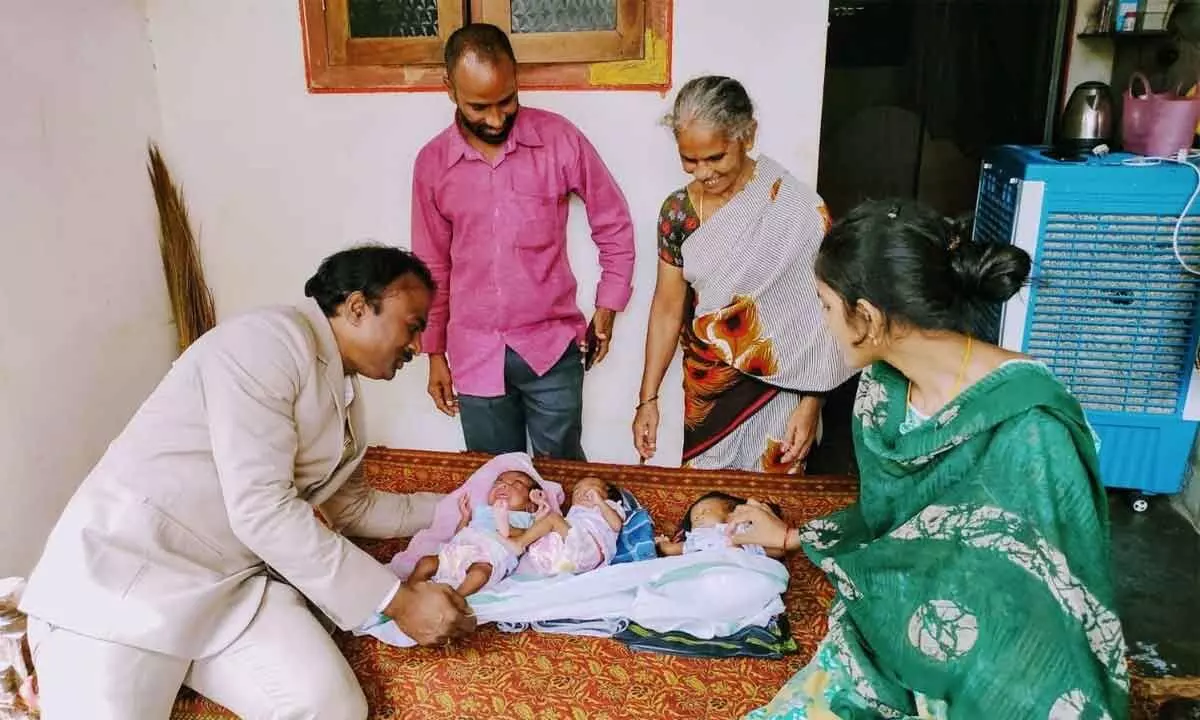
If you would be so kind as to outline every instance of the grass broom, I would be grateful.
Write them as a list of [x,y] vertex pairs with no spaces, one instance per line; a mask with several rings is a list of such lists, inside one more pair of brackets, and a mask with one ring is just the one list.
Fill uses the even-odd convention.
[[210,290],[204,280],[197,244],[188,217],[182,194],[173,181],[156,144],[150,143],[148,170],[158,209],[160,229],[160,247],[168,293],[178,334],[178,347],[180,354],[193,342],[216,324],[214,303]]

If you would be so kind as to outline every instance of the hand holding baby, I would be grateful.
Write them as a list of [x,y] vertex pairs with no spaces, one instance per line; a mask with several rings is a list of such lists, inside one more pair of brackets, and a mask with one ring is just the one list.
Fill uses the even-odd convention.
[[736,545],[758,545],[771,549],[785,550],[790,527],[774,513],[770,507],[754,498],[734,508],[727,520],[731,535],[731,541]]
[[447,585],[430,582],[422,582],[411,585],[401,585],[385,612],[405,634],[421,645],[438,645],[466,635],[475,629],[476,622],[474,614],[460,595]]

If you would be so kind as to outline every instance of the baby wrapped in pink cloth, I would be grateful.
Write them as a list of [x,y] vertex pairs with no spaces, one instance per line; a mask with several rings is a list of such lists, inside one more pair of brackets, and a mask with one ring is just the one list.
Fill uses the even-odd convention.
[[563,500],[561,485],[542,479],[526,453],[510,453],[495,457],[478,470],[459,488],[438,503],[431,527],[417,534],[406,549],[394,557],[390,566],[399,577],[412,583],[430,580],[451,585],[464,597],[503,580],[517,568],[520,551],[517,547],[523,529],[533,525],[535,508],[541,514],[558,513]]
[[518,555],[524,554],[520,562],[520,571],[546,576],[584,573],[610,563],[615,554],[618,536],[625,520],[626,512],[618,489],[595,477],[585,477],[576,483],[572,491],[571,506],[565,516],[555,512],[544,513],[530,528],[514,540],[507,541]]

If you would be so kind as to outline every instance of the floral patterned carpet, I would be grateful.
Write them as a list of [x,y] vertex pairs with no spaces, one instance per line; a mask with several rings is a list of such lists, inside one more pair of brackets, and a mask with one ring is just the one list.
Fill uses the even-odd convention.
[[[826,630],[825,611],[833,593],[820,574],[800,554],[790,560],[792,582],[784,599],[799,652],[783,661],[748,659],[690,659],[631,651],[612,640],[523,633],[506,635],[487,625],[469,639],[449,648],[404,650],[340,632],[336,638],[363,685],[373,720],[423,720],[493,718],[499,720],[615,720],[619,718],[666,720],[730,720],[766,702],[783,683],[806,662]],[[799,522],[826,514],[855,500],[858,481],[847,478],[808,478],[550,461],[536,463],[545,477],[568,485],[588,473],[630,489],[652,513],[657,531],[670,534],[691,500],[712,489],[778,502],[789,521]],[[364,471],[372,485],[391,491],[450,491],[486,460],[485,456],[372,448],[364,461]],[[233,714],[185,689],[177,703],[171,720],[228,720]],[[1153,718],[1155,705],[1179,693],[1152,680],[1133,677],[1134,718]],[[383,562],[403,546],[403,541],[363,541],[363,546]]]
[[[832,592],[819,573],[800,556],[791,560],[792,581],[785,599],[799,653],[782,661],[747,659],[689,659],[632,651],[612,640],[527,633],[505,634],[488,625],[466,641],[447,649],[399,649],[340,632],[337,639],[364,687],[373,720],[422,720],[484,718],[531,720],[607,720],[621,718],[712,720],[735,718],[766,701],[808,659],[825,630],[824,614]],[[546,478],[569,485],[586,472],[628,488],[653,514],[656,530],[670,534],[690,502],[712,488],[777,501],[790,521],[804,520],[826,514],[855,500],[856,482],[849,479],[778,477],[754,474],[540,461],[536,465]],[[477,455],[370,449],[363,468],[372,485],[392,491],[450,491],[487,459]],[[186,690],[176,705],[173,720],[224,720],[234,715]],[[403,545],[401,541],[363,541],[363,546],[384,562]]]

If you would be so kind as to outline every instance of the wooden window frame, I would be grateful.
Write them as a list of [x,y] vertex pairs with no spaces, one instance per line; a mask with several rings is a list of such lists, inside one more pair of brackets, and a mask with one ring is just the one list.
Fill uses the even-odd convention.
[[565,33],[511,33],[511,0],[438,0],[438,37],[420,38],[353,38],[349,31],[348,0],[299,0],[307,85],[311,93],[356,93],[444,91],[443,47],[450,34],[469,17],[476,21],[492,23],[509,33],[521,67],[519,78],[522,89],[563,89],[582,90],[619,89],[664,91],[669,89],[673,0],[617,0],[616,29],[608,31],[585,31]]
[[438,18],[438,35],[433,37],[389,38],[355,38],[350,36],[348,0],[324,0],[324,22],[328,43],[328,59],[330,64],[336,66],[415,65],[437,64],[442,62],[444,44],[454,30],[462,26],[464,22],[464,3],[460,0],[437,0]]
[[470,0],[472,19],[496,25],[509,35],[516,55],[522,63],[535,64],[562,63],[587,63],[637,59],[643,57],[646,0],[616,0],[616,29],[608,31],[550,32],[513,34],[511,26],[511,0]]

